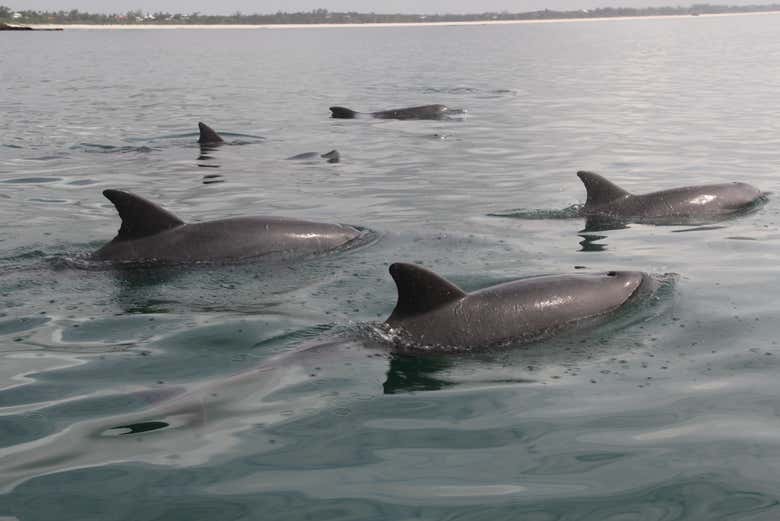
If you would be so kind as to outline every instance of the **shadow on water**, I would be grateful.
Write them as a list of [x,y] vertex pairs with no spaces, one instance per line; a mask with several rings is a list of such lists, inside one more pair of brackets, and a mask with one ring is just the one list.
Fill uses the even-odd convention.
[[158,421],[151,421],[147,422],[141,422],[133,424],[114,427],[108,431],[116,431],[112,434],[119,435],[137,434],[162,429],[169,427],[169,423]]

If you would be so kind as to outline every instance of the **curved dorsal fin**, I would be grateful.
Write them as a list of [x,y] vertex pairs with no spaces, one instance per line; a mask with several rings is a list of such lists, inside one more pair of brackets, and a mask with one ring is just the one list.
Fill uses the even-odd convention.
[[615,200],[632,195],[630,193],[599,175],[591,172],[583,171],[579,171],[577,174],[584,184],[587,192],[586,206],[594,206],[606,204]]
[[415,265],[403,263],[395,263],[390,266],[389,271],[396,284],[398,292],[398,300],[395,308],[388,321],[426,312],[452,301],[462,298],[467,294],[456,286],[438,275],[424,268]]
[[225,141],[222,138],[217,132],[207,125],[201,122],[198,122],[199,130],[200,134],[199,138],[198,143],[204,144],[213,143],[221,143]]
[[124,191],[108,189],[102,194],[113,203],[119,213],[122,223],[117,235],[113,240],[118,241],[136,239],[156,234],[171,228],[185,224],[178,217],[157,205],[136,195]]

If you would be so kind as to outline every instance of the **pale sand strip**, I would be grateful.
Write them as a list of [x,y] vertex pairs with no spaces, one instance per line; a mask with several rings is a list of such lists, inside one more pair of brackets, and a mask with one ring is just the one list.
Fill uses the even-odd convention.
[[365,28],[388,27],[420,27],[443,26],[504,25],[591,22],[599,22],[625,20],[660,20],[671,19],[771,15],[779,15],[780,11],[767,11],[769,12],[742,13],[702,14],[697,16],[687,15],[668,15],[621,17],[551,19],[537,20],[510,20],[476,21],[434,22],[373,23],[335,24],[277,24],[255,25],[245,24],[223,25],[129,25],[116,24],[112,25],[71,24],[31,24],[30,27],[43,29],[59,27],[66,29],[102,30],[106,29],[119,30],[176,29],[298,29],[321,28]]

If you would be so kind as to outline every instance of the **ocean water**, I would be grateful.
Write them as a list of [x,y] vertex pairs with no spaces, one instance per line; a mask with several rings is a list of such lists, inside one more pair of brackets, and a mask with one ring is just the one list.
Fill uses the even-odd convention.
[[[780,167],[780,46],[775,15],[491,26],[264,30],[80,31],[2,34],[0,46],[0,520],[499,520],[564,521],[775,520],[780,518],[780,286],[777,171]],[[386,268],[396,260],[424,264],[469,290],[535,274],[630,269],[672,276],[657,294],[606,322],[526,346],[455,355],[394,353],[375,328],[392,311],[397,293]],[[120,220],[101,192],[109,187],[137,192],[189,220],[265,214],[353,224],[372,229],[372,239],[356,248],[300,260],[150,269],[108,269],[85,262],[86,255],[113,237]],[[770,193],[768,203],[752,214],[721,222],[679,226],[629,225],[619,229],[591,230],[569,208],[586,200],[576,170],[594,170],[636,193],[690,184],[744,180]],[[331,104],[369,111],[429,103],[467,109],[467,117],[443,121],[336,120],[328,118]],[[198,120],[220,131],[229,144],[203,153],[196,143]],[[340,150],[342,162],[284,160],[298,153]]]

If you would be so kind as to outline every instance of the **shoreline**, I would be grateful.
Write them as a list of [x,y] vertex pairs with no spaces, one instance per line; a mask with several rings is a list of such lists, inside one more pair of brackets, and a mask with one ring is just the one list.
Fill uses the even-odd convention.
[[773,15],[779,15],[780,11],[766,11],[762,12],[727,13],[664,15],[616,17],[573,18],[521,20],[467,21],[437,22],[362,23],[306,24],[266,24],[262,25],[244,24],[185,24],[181,25],[153,24],[112,24],[108,25],[88,24],[29,24],[32,29],[44,29],[57,28],[83,30],[146,30],[201,29],[285,29],[328,28],[424,27],[447,26],[466,26],[536,24],[615,21],[622,20],[654,20],[700,18],[748,16]]

